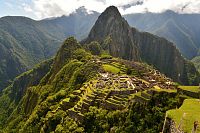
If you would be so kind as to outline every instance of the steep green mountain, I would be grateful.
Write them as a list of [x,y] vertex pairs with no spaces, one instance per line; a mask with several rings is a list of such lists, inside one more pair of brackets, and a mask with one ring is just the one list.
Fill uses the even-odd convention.
[[123,16],[125,17],[125,18],[131,26],[138,28],[139,30],[146,31],[167,39],[173,42],[180,51],[186,58],[190,59],[198,55],[199,50],[200,46],[200,40],[198,36],[200,33],[200,29],[199,25],[200,21],[200,15],[198,14],[179,14],[169,10],[165,12],[161,13],[147,13],[131,14]]
[[200,56],[198,56],[196,57],[191,60],[194,64],[196,68],[196,70],[197,68],[200,73]]
[[17,77],[10,86],[5,89],[0,95],[0,131],[5,133],[12,132],[46,132],[44,133],[54,132],[134,132],[138,133],[143,132],[162,132],[166,111],[179,107],[187,96],[185,91],[179,93],[177,86],[171,79],[162,74],[157,70],[153,69],[153,67],[143,63],[130,61],[110,56],[105,56],[105,51],[101,51],[99,56],[91,54],[87,47],[101,45],[94,42],[91,44],[85,44],[86,51],[73,37],[66,39],[56,55],[54,59],[48,60],[38,65],[31,70]]
[[0,52],[1,50],[0,57],[0,90],[6,87],[10,82],[12,80],[18,75],[25,71],[30,69],[36,64],[54,55],[59,47],[62,41],[67,37],[72,35],[77,37],[79,39],[86,37],[89,31],[97,17],[96,12],[93,12],[93,14],[88,14],[85,9],[81,8],[75,12],[68,16],[64,16],[56,18],[45,20],[37,21],[24,17],[6,17],[0,18]]
[[28,18],[20,17],[2,17],[4,18],[0,18],[0,52],[1,50],[0,57],[0,90],[8,85],[9,81],[10,80],[11,80],[18,75],[25,71],[26,71],[42,60],[46,59],[54,55],[54,54],[59,46],[58,44],[60,44],[60,40],[52,38],[51,36],[44,32],[42,30],[36,21],[32,20]]
[[[3,91],[0,96],[0,123],[2,132],[82,132],[101,132],[122,131],[129,132],[133,130],[137,132],[146,131],[156,132],[161,130],[165,114],[168,109],[172,109],[180,104],[176,96],[176,85],[172,82],[173,81],[146,64],[128,61],[116,58],[100,55],[101,56],[92,55],[81,46],[75,39],[71,37],[64,41],[63,45],[59,50],[54,59],[49,60],[40,64],[33,69],[21,75],[14,80],[12,84]],[[160,107],[153,108],[157,103]],[[134,115],[135,111],[139,115]],[[149,126],[145,126],[147,122]],[[157,112],[159,114],[154,116]]]
[[[66,40],[58,52],[54,60],[50,60],[42,63],[33,69],[21,75],[14,80],[12,84],[3,91],[0,98],[1,112],[0,118],[1,124],[9,122],[8,128],[18,121],[19,122],[26,121],[26,114],[30,115],[37,104],[45,99],[50,95],[58,95],[54,98],[58,99],[63,98],[63,92],[65,95],[66,87],[68,88],[69,93],[71,89],[79,88],[82,84],[84,82],[93,77],[98,73],[94,73],[98,67],[96,64],[91,61],[90,62],[91,54],[85,52],[77,42],[77,41],[72,38],[68,38],[70,39]],[[49,108],[48,104],[46,107]],[[12,131],[17,131],[16,129]],[[45,106],[42,106],[43,109]],[[46,112],[45,110],[41,110]]]
[[[30,70],[26,72],[15,78],[15,79],[10,86],[9,86],[2,91],[0,95],[0,112],[1,110],[0,119],[0,123],[1,127],[2,125],[9,117],[13,111],[17,108],[18,104],[20,105],[20,100],[21,102],[22,96],[23,98],[26,92],[27,94],[27,88],[31,87],[32,86],[38,85],[41,80],[51,68],[52,60],[49,60],[44,62]],[[31,109],[31,106],[28,107]]]
[[101,14],[92,29],[87,39],[84,40],[83,43],[88,43],[92,41],[98,41],[112,56],[119,57],[129,60],[138,61],[141,59],[149,64],[153,65],[159,70],[166,75],[176,81],[185,84],[198,84],[199,80],[199,74],[195,68],[193,64],[183,58],[180,53],[176,48],[173,43],[170,42],[163,38],[144,32],[139,32],[136,28],[131,28],[128,24],[122,17],[116,7],[111,7],[106,9],[104,13]]

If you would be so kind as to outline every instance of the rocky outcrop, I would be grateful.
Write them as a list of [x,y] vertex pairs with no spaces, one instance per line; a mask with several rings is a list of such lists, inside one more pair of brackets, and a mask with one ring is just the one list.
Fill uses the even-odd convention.
[[120,14],[117,8],[112,6],[106,9],[99,17],[92,29],[88,37],[81,43],[89,43],[93,41],[99,41],[102,47],[105,47],[105,40],[110,40],[108,44],[107,49],[112,56],[119,57],[130,60],[137,61],[144,61],[155,66],[159,71],[165,74],[169,77],[178,82],[184,84],[198,84],[199,80],[199,74],[195,68],[194,65],[185,60],[175,46],[170,42],[163,38],[144,32],[140,32],[136,29],[130,27],[124,18]]
[[111,38],[112,41],[111,42],[108,47],[108,49],[111,54],[112,55],[116,57],[121,57],[125,59],[138,61],[139,60],[140,60],[138,45],[135,43],[134,44],[134,39],[132,38],[133,34],[127,22],[124,18],[122,18],[117,8],[113,6],[107,8],[106,11],[101,14],[96,22],[94,26],[91,30],[89,35],[87,39],[82,42],[83,43],[88,43],[92,41],[97,41],[101,43],[107,38]]
[[161,132],[166,133],[183,133],[185,132],[181,129],[180,128],[179,126],[178,129],[174,121],[175,120],[173,120],[170,118],[166,117],[165,119],[164,128],[163,126],[163,131]]

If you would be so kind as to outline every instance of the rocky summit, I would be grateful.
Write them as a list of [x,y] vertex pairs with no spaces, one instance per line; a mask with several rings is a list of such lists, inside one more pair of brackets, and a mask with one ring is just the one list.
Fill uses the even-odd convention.
[[[108,50],[111,55],[117,57],[134,61],[144,61],[155,66],[159,70],[176,81],[187,85],[192,84],[198,84],[199,80],[199,74],[194,65],[185,59],[184,58],[174,45],[174,44],[163,38],[161,38],[152,34],[144,32],[140,32],[136,29],[129,26],[125,19],[121,16],[117,8],[112,6],[106,9],[99,17],[89,34],[87,38],[82,43],[88,43],[92,41],[97,41],[104,47]],[[105,45],[105,40],[111,39],[106,45],[108,45],[106,48]]]
[[125,59],[133,60],[136,61],[140,60],[139,52],[139,48],[137,44],[138,43],[135,43],[133,38],[131,37],[133,36],[132,31],[127,22],[124,18],[122,18],[117,8],[113,6],[112,6],[108,8],[99,16],[99,17],[95,24],[91,30],[87,39],[82,42],[87,43],[88,43],[92,41],[98,41],[102,43],[106,38],[111,38],[112,40],[112,45],[109,45],[108,48],[111,55],[118,57],[122,57]]

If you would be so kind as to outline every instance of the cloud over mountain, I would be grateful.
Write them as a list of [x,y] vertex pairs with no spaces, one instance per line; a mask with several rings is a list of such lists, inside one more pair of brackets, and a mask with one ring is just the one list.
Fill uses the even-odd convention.
[[146,12],[146,11],[151,12],[155,12],[157,13],[162,12],[168,10],[172,10],[181,13],[200,13],[200,0],[149,0],[32,0],[32,2],[28,5],[24,5],[24,10],[30,12],[34,13],[39,19],[41,18],[54,17],[63,15],[68,15],[73,12],[78,8],[83,6],[89,11],[94,10],[92,11],[102,12],[106,9],[105,8],[111,5],[114,5],[118,7],[120,12],[123,14],[135,13]]

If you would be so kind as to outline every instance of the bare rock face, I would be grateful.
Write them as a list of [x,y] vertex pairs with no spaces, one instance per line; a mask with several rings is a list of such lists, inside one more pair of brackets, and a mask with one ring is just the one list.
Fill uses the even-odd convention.
[[143,32],[145,33],[139,32],[133,28],[132,30],[134,34],[133,39],[134,37],[134,39],[140,47],[140,55],[143,61],[144,61],[155,66],[158,70],[175,80],[182,83],[181,77],[185,76],[184,73],[184,69],[185,61],[183,57],[182,57],[180,53],[172,43],[167,40],[163,38],[158,37],[149,33]]
[[122,17],[117,8],[113,6],[107,8],[99,17],[94,26],[91,30],[89,35],[87,39],[82,42],[87,43],[88,43],[95,40],[101,43],[102,43],[105,38],[110,37],[112,40],[111,45],[110,43],[108,51],[109,49],[110,54],[116,57],[121,57],[125,59],[137,61],[140,60],[139,51],[137,44],[134,43],[133,36],[131,29],[128,24],[126,20],[123,18]]
[[112,40],[107,48],[109,52],[112,56],[118,57],[129,60],[138,61],[144,61],[155,66],[158,70],[174,80],[180,83],[188,85],[191,84],[198,84],[199,80],[199,74],[195,68],[194,65],[185,60],[177,49],[172,43],[165,39],[146,32],[139,32],[136,28],[131,28],[125,19],[121,15],[116,7],[110,6],[101,14],[90,32],[89,36],[81,43],[89,43],[93,41],[98,41],[103,47],[104,43],[104,40],[109,37]]

